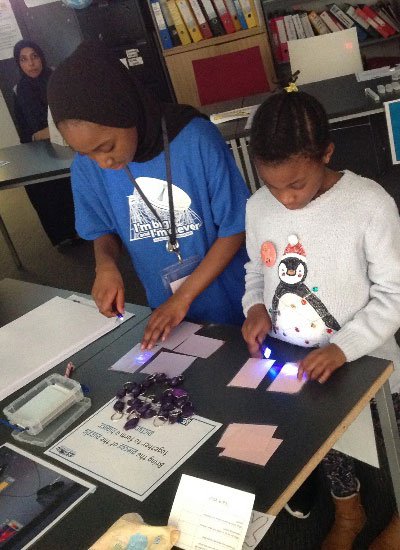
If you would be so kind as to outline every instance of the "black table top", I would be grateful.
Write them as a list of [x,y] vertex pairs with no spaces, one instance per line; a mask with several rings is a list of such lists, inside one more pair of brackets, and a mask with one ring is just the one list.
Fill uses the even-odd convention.
[[[197,359],[185,373],[185,387],[189,392],[199,415],[221,422],[224,426],[142,503],[94,480],[87,478],[98,486],[96,492],[85,500],[36,543],[35,549],[70,549],[70,534],[74,532],[74,549],[86,548],[104,532],[109,525],[124,513],[137,511],[149,524],[166,524],[182,472],[188,474],[248,491],[256,494],[255,509],[262,511],[269,509],[307,465],[318,463],[322,456],[316,460],[315,456],[356,405],[362,400],[374,384],[383,377],[388,369],[388,362],[367,357],[347,365],[341,369],[324,385],[309,381],[299,394],[293,395],[265,392],[270,380],[265,379],[256,390],[226,387],[249,356],[238,327],[212,325],[202,329],[201,334],[225,340],[226,344],[208,359]],[[92,408],[86,413],[87,417],[109,400],[125,381],[145,377],[139,373],[132,376],[107,370],[111,365],[141,339],[146,324],[143,320],[100,349],[98,345],[94,355],[82,349],[73,359],[78,368],[74,377],[91,389]],[[269,424],[278,426],[274,436],[284,440],[265,468],[218,457],[219,450],[215,447],[227,424],[232,422]],[[308,351],[271,339],[269,345],[278,365],[301,358]],[[14,442],[6,428],[0,426],[0,443],[7,441]],[[18,444],[33,454],[42,455],[42,449]],[[47,460],[69,471],[66,466],[45,456]],[[64,367],[58,366],[53,370],[60,373]],[[2,409],[12,399],[2,402]],[[85,476],[77,471],[79,478]]]
[[0,167],[0,190],[17,186],[30,184],[69,174],[72,161],[74,154],[69,148],[53,144],[48,140],[44,140],[0,149],[0,161],[8,161],[9,163]]

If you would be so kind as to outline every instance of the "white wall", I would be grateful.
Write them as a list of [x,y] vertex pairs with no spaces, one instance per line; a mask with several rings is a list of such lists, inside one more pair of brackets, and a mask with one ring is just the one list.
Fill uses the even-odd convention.
[[0,92],[0,149],[6,147],[12,146],[20,143],[19,138],[12,119],[8,109],[1,91]]

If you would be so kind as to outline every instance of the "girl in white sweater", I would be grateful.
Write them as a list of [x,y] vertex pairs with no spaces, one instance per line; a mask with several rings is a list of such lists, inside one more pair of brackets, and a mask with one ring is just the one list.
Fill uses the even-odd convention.
[[[400,350],[393,336],[400,325],[400,220],[395,202],[377,183],[348,171],[336,172],[327,167],[334,150],[325,110],[315,98],[297,90],[293,83],[284,91],[270,96],[256,112],[251,133],[251,150],[258,173],[265,185],[248,200],[246,215],[246,235],[249,260],[246,266],[246,291],[242,301],[246,319],[242,331],[252,356],[257,356],[266,334],[294,344],[314,348],[299,364],[299,378],[305,373],[309,379],[325,383],[333,372],[348,362],[368,354],[394,361],[395,371],[390,380],[396,411],[400,412]],[[323,462],[330,481],[336,509],[335,522],[323,545],[323,550],[351,550],[354,539],[364,526],[365,514],[360,502],[358,481],[355,474],[353,460],[333,450]],[[400,548],[400,520],[397,514],[372,548]]]

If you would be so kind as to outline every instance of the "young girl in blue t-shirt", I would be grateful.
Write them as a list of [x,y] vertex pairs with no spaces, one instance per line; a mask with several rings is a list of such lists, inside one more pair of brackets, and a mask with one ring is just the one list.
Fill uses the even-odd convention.
[[[246,290],[242,301],[246,319],[242,330],[251,354],[257,355],[266,334],[294,344],[311,348],[309,353],[299,364],[299,378],[305,373],[309,379],[325,383],[334,372],[345,364],[367,354],[394,361],[395,369],[390,381],[399,423],[400,417],[400,350],[393,336],[400,325],[400,220],[395,202],[377,183],[346,170],[338,172],[327,167],[335,148],[330,137],[326,113],[317,100],[292,85],[284,91],[270,96],[257,111],[251,130],[251,151],[260,177],[265,185],[248,200],[246,215],[246,238],[249,261],[246,265]],[[360,501],[359,486],[352,459],[336,451],[331,451],[324,461],[335,504],[335,522],[323,545],[324,550],[350,550],[354,539],[364,526],[365,514]],[[400,548],[400,521],[397,513],[388,527],[371,548]]]
[[[146,328],[142,348],[150,348],[186,317],[199,322],[243,324],[241,299],[244,289],[244,264],[247,259],[244,248],[245,205],[249,192],[229,150],[220,133],[206,117],[191,106],[162,103],[145,92],[134,79],[131,72],[100,42],[85,42],[53,72],[48,89],[49,103],[53,118],[64,138],[77,153],[71,169],[77,229],[81,237],[94,241],[96,275],[92,293],[100,311],[107,316],[121,315],[124,310],[124,284],[117,264],[121,243],[129,253],[135,270],[145,289],[149,305],[154,311]],[[170,177],[166,176],[169,158]]]

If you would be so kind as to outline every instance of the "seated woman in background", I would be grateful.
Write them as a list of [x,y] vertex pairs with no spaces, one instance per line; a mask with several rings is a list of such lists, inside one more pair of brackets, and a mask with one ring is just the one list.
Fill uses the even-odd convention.
[[[21,40],[14,47],[14,57],[22,76],[14,91],[14,106],[17,128],[21,143],[49,139],[49,132],[47,118],[47,83],[52,71],[46,64],[44,55],[40,47],[33,42],[26,40]],[[39,217],[42,225],[53,246],[72,244],[77,239],[74,224],[74,209],[70,182],[69,178],[34,184],[25,187],[28,196]]]

